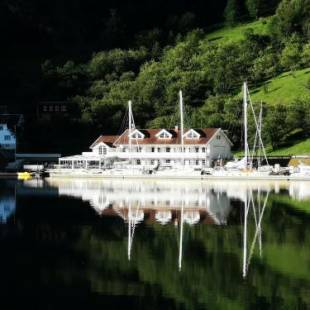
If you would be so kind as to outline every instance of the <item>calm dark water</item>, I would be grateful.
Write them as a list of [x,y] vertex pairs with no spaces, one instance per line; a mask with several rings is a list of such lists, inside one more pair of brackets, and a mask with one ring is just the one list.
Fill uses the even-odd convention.
[[310,309],[310,185],[305,183],[221,183],[179,182],[67,180],[52,181],[32,180],[23,182],[0,181],[0,263],[1,267],[0,286],[1,305],[6,309],[20,308],[37,309],[142,309]]

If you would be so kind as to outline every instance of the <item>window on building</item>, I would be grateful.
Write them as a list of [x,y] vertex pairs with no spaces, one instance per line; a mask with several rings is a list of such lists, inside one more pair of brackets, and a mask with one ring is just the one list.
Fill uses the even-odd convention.
[[170,150],[170,147],[167,147],[166,150],[166,152],[170,152],[171,148]]
[[99,155],[106,155],[107,151],[106,147],[102,146],[100,146],[99,149]]
[[162,150],[159,148],[156,150],[159,152]]
[[166,163],[170,163],[171,161],[172,160],[168,159],[167,158]]
[[167,130],[163,129],[161,131],[156,134],[156,137],[160,139],[170,139],[172,137],[171,132],[170,134]]
[[0,125],[0,130],[1,132],[4,128],[4,126],[2,125]]
[[191,132],[186,136],[190,139],[193,139],[197,137],[194,133],[195,132]]
[[204,160],[202,160],[202,164],[205,165],[206,161]]
[[184,137],[187,139],[199,139],[200,136],[201,135],[194,130],[192,129],[190,130],[186,133],[185,133]]
[[202,152],[205,153],[206,149],[205,147],[202,147]]
[[155,148],[153,146],[151,149],[151,152],[155,152]]
[[217,140],[219,140],[221,139],[221,135],[217,135],[216,139],[217,137]]
[[59,106],[56,105],[55,108],[55,112],[59,112]]
[[5,141],[10,141],[11,140],[11,136],[9,135],[5,135],[4,138]]
[[143,139],[144,137],[144,136],[141,132],[136,129],[128,136],[131,136],[131,138],[136,139]]
[[154,164],[154,160],[151,160],[151,164],[153,165]]
[[139,159],[137,159],[136,163],[138,164],[136,165],[141,165],[141,160]]
[[53,106],[49,106],[49,111],[52,112],[53,112]]
[[159,138],[164,139],[166,139],[170,137],[167,132],[162,132],[159,136]]
[[48,111],[48,108],[45,104],[43,107],[43,111],[46,112]]
[[199,147],[196,147],[195,150],[196,153],[200,152],[199,151]]
[[61,110],[62,112],[66,112],[67,110],[67,108],[64,104],[62,107],[61,105]]
[[196,160],[196,165],[199,165],[199,160]]

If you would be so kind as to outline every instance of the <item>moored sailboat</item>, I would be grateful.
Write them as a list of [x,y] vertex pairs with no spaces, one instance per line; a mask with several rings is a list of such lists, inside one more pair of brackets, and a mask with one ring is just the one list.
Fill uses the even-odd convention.
[[[212,174],[213,176],[224,177],[232,177],[234,176],[238,178],[243,177],[264,177],[270,175],[273,171],[273,167],[269,165],[268,160],[264,146],[261,133],[262,127],[262,105],[259,114],[259,119],[258,121],[250,98],[248,87],[246,82],[244,82],[242,92],[243,90],[243,115],[244,149],[244,156],[242,159],[228,162],[225,166],[214,170]],[[256,133],[253,147],[252,156],[250,150],[248,140],[248,106],[250,105],[254,120],[256,129]],[[261,161],[259,158],[257,168],[254,168],[254,159],[253,161],[256,145],[258,143],[259,148],[262,152],[263,158],[267,165],[263,166],[261,165]]]

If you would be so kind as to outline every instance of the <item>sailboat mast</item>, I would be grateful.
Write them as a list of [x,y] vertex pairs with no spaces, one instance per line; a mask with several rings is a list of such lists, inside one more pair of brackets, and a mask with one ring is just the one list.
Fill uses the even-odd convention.
[[[179,92],[179,97],[180,113],[180,126],[181,142],[181,149],[182,155],[184,152],[184,137],[183,139],[184,131],[183,114],[183,97],[181,89]],[[183,156],[183,160],[182,161],[184,165],[184,154]]]
[[128,102],[128,133],[129,149],[130,154],[132,150],[132,141],[131,137],[132,127],[132,102],[130,99]]
[[243,233],[243,278],[245,278],[247,273],[247,266],[246,268],[247,262],[247,220],[249,207],[248,202],[248,192],[246,189],[246,195],[244,203],[244,214]]
[[248,83],[244,82],[243,89],[243,110],[244,118],[244,155],[246,159],[246,168],[248,165],[248,131],[247,112],[247,84]]
[[262,116],[263,108],[262,101],[261,101],[259,117],[258,131],[259,137],[259,152],[258,157],[259,155],[258,162],[258,166],[261,166],[261,153],[263,146],[261,142],[262,126]]
[[131,203],[129,203],[128,210],[128,243],[127,252],[128,260],[129,262],[131,258],[131,254],[132,238],[132,230],[131,217],[130,219],[131,215]]
[[183,231],[184,213],[184,205],[183,196],[182,198],[182,203],[180,219],[180,228],[179,245],[179,253],[178,264],[179,270],[180,272],[182,268],[182,264],[183,248]]

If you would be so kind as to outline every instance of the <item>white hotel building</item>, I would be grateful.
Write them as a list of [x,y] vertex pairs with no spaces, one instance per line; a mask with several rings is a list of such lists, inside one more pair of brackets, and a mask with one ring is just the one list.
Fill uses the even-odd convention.
[[115,167],[119,164],[132,164],[138,167],[175,167],[181,164],[188,167],[197,168],[211,167],[216,160],[221,159],[226,160],[232,158],[231,147],[233,145],[223,130],[219,128],[189,129],[185,129],[181,138],[181,132],[177,127],[174,129],[132,129],[131,134],[128,129],[119,136],[108,136],[102,135],[90,146],[91,152],[84,152],[80,155],[59,158],[59,163],[62,168],[69,168],[73,169],[80,168],[88,169],[95,168],[100,169],[104,168]]

